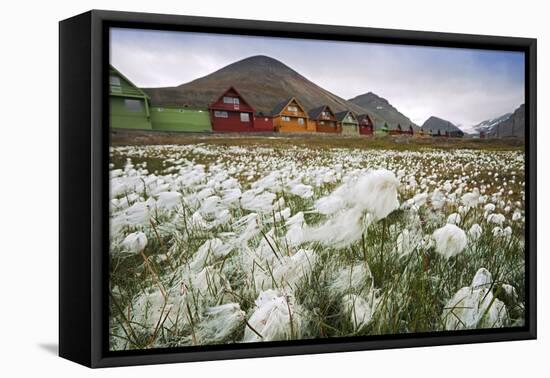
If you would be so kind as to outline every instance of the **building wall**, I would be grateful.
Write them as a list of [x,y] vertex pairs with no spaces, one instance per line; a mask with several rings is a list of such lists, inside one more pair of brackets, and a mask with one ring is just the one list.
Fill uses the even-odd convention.
[[[317,120],[316,123],[316,130],[317,132],[328,133],[341,133],[342,129],[338,123],[334,120],[322,120],[324,121]],[[321,122],[325,122],[322,125]]]
[[359,128],[357,123],[344,122],[340,125],[342,125],[342,134],[345,135],[359,135]]
[[[152,129],[151,122],[147,116],[145,99],[133,98],[128,98],[117,96],[110,96],[110,127],[120,129],[144,129],[148,130]],[[131,100],[133,105],[137,103],[133,101],[139,101],[139,109],[134,107],[128,106],[127,100]]]
[[212,128],[208,111],[202,110],[180,108],[164,107],[152,107],[150,111],[152,127],[154,130],[165,131],[188,132],[211,132]]
[[372,136],[373,134],[373,130],[372,126],[361,126],[360,128],[359,126],[359,131],[360,135]]
[[[275,130],[279,132],[285,133],[286,132],[290,133],[295,132],[309,132],[310,130],[308,127],[308,119],[303,117],[290,117],[290,121],[283,121],[282,116],[278,116],[273,118],[273,122]],[[299,124],[298,121],[299,118],[305,119],[303,124]]]
[[257,131],[273,132],[274,130],[274,126],[272,117],[256,116],[254,120],[254,129]]
[[248,113],[250,121],[248,122],[241,122],[240,116],[240,112],[227,111],[229,117],[225,118],[214,117],[214,110],[211,110],[210,115],[212,126],[212,131],[217,132],[251,132],[255,131],[253,126],[254,122],[253,113],[243,112],[244,113]]

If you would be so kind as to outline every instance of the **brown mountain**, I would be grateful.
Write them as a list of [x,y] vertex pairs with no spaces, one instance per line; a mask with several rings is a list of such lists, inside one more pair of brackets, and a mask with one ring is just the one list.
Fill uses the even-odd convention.
[[399,124],[405,129],[411,124],[416,131],[420,128],[406,116],[400,112],[384,98],[381,97],[372,92],[368,92],[348,100],[366,110],[370,113],[374,115],[376,127],[378,128],[382,127],[386,122],[391,129],[394,129]]
[[281,62],[270,57],[258,55],[238,61],[208,75],[187,83],[174,87],[152,88],[143,88],[150,97],[153,105],[167,106],[171,105],[186,106],[193,108],[206,108],[208,104],[214,101],[230,86],[234,86],[249,103],[259,112],[267,114],[279,103],[291,97],[296,97],[307,110],[327,104],[336,112],[344,110],[350,110],[362,115],[366,112],[363,108],[347,101],[320,87]]

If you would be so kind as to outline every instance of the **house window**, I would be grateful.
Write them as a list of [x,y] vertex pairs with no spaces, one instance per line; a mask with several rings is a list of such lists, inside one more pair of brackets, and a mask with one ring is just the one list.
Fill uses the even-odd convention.
[[142,110],[142,102],[141,100],[129,99],[124,99],[124,104],[126,109],[131,112],[141,112]]
[[240,113],[240,118],[241,122],[250,122],[250,118],[248,113]]
[[290,122],[290,117],[286,116],[284,116],[283,115],[282,120],[286,122]]
[[298,118],[298,124],[300,125],[304,125],[304,121],[306,121],[302,118]]
[[215,111],[214,114],[215,117],[218,118],[228,118],[228,112],[224,111]]
[[226,96],[223,97],[223,102],[227,104],[239,104],[239,98],[232,97]]
[[116,76],[110,76],[110,84],[112,85],[119,86],[121,85],[120,78]]
[[287,108],[289,112],[297,112],[298,110],[299,109],[295,106],[288,106],[288,108]]
[[121,86],[121,82],[119,77],[117,76],[110,76],[110,80],[111,92],[116,93],[121,93],[122,91]]

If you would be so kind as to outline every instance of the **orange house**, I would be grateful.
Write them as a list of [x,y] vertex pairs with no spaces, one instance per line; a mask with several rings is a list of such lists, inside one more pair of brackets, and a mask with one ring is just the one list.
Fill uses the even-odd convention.
[[296,98],[293,97],[276,105],[273,109],[271,114],[274,130],[277,132],[308,132],[315,131],[315,125],[310,123],[306,112],[303,107]]
[[337,120],[337,118],[334,112],[328,105],[324,105],[317,108],[310,110],[308,114],[311,122],[315,124],[316,132],[332,133],[336,133],[340,134],[342,130],[341,126]]

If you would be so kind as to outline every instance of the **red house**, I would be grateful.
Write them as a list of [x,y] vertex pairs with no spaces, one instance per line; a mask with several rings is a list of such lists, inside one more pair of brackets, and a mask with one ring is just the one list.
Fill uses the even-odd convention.
[[336,115],[328,105],[324,105],[317,108],[313,109],[308,112],[309,120],[315,124],[317,132],[330,133],[336,133],[340,134],[342,130],[340,126],[337,121]]
[[374,132],[374,121],[372,117],[368,114],[363,114],[358,116],[359,130],[359,131],[361,135],[372,136]]
[[262,113],[257,113],[254,119],[254,130],[260,132],[273,132],[274,130],[274,125],[273,118]]
[[257,131],[254,127],[254,118],[255,110],[238,92],[234,87],[230,87],[214,102],[208,105],[213,132],[248,132]]

